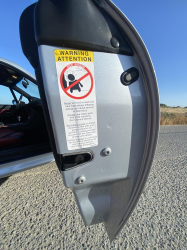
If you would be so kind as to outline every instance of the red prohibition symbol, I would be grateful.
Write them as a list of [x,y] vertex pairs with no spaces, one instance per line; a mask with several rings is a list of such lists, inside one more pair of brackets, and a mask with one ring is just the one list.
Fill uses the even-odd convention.
[[[93,77],[91,73],[88,68],[81,64],[76,63],[72,63],[72,64],[67,65],[63,70],[61,73],[60,77],[60,81],[61,87],[65,94],[74,99],[83,99],[87,97],[92,92],[93,86]],[[63,84],[63,78],[64,74],[66,71],[68,69],[74,66],[78,66],[83,68],[87,73],[73,83],[69,86],[65,88]],[[87,77],[90,77],[91,85],[90,89],[89,90],[84,96],[78,97],[74,96],[66,91],[68,91],[68,90],[77,84],[81,81]]]

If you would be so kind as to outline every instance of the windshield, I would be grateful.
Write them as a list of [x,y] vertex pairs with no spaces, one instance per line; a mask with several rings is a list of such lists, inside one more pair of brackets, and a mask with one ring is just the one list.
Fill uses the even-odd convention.
[[38,91],[38,86],[29,80],[24,78],[23,80],[19,82],[16,86],[28,94],[33,97],[39,98],[40,100],[39,89]]

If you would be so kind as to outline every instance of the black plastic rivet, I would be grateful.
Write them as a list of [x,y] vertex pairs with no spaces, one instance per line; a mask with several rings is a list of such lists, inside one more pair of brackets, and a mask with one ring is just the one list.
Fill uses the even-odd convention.
[[139,71],[135,68],[133,67],[122,73],[121,77],[121,81],[123,85],[127,86],[131,84],[136,81],[139,77]]
[[119,44],[118,40],[114,37],[112,37],[111,40],[111,45],[115,48],[119,48]]

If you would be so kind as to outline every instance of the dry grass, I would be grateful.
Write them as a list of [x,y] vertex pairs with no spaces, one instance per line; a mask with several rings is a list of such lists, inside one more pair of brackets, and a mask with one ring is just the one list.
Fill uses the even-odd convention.
[[173,113],[178,113],[182,114],[183,113],[187,113],[187,108],[172,108],[166,107],[168,108],[161,108],[161,114],[162,112]]
[[183,125],[187,124],[187,109],[181,108],[161,108],[161,114],[160,125]]

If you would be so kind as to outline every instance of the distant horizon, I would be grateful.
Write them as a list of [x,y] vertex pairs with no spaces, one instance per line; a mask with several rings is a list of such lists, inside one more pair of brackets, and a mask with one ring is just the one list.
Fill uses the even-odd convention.
[[170,107],[177,108],[175,107],[187,108],[187,104],[186,106],[174,105],[167,105],[167,104],[162,102],[162,104],[160,101],[160,105],[163,104],[164,104],[168,107]]
[[[187,106],[178,106],[180,105],[176,106],[168,106],[167,104],[167,107],[172,108],[177,108],[178,107],[183,108],[187,108]],[[160,104],[161,104],[161,103],[160,102]]]

